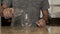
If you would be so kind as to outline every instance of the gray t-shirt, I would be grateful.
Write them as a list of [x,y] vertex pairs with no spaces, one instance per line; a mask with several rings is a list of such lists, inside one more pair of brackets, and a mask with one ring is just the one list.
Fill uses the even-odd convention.
[[27,26],[28,23],[30,27],[31,26],[33,25],[33,26],[37,25],[35,24],[38,20],[40,17],[40,10],[44,10],[49,8],[49,5],[48,0],[3,0],[2,4],[3,3],[4,5],[4,3],[8,5],[8,8],[12,3],[12,5],[15,10],[14,12],[15,12],[16,17],[13,19],[15,20],[13,24],[16,26],[21,25],[19,26],[23,25],[21,26]]

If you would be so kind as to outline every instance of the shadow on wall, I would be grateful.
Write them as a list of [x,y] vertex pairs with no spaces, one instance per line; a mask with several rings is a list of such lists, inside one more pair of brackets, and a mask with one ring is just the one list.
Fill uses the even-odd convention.
[[49,22],[48,25],[53,26],[60,26],[60,12],[57,12],[53,13],[54,18],[53,16],[53,19],[51,16],[51,19],[47,22]]

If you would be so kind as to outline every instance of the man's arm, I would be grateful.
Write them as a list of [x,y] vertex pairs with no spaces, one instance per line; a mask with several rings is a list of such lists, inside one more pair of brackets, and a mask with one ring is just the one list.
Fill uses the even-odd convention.
[[46,25],[47,20],[48,22],[48,9],[44,10],[42,10],[43,16],[40,20],[39,20],[37,25],[40,27],[40,26],[45,27]]
[[3,16],[3,10],[7,8],[8,6],[7,7],[8,3],[8,0],[3,0],[2,3],[1,7],[0,8],[1,12],[0,10],[0,16]]
[[9,7],[10,3],[10,1],[8,0],[3,0],[2,3],[1,8],[0,8],[2,11],[0,12],[3,12],[3,10]]
[[7,6],[8,5],[4,4],[0,7],[0,16],[3,16],[3,10],[7,8]]
[[45,26],[48,19],[48,11],[49,5],[48,0],[43,0],[41,7],[42,12],[43,16],[38,22],[38,26]]
[[[15,9],[11,8],[10,7],[11,3],[11,0],[3,0],[2,5],[1,7],[3,11],[2,12],[7,9],[10,8],[10,10],[11,10],[11,14],[15,13],[14,12],[14,10]],[[8,16],[8,13],[7,14]],[[6,15],[5,14],[5,16],[6,16]]]
[[42,10],[43,15],[42,19],[44,19],[46,23],[48,20],[48,9],[45,10]]
[[42,5],[42,10],[41,8],[43,16],[42,18],[46,21],[48,20],[48,12],[49,4],[48,0],[43,0]]

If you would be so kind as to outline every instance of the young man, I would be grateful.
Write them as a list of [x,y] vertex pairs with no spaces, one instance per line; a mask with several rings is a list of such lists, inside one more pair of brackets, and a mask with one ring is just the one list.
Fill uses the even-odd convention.
[[[10,5],[12,4],[13,7],[11,8],[14,8],[15,17],[14,18],[14,23],[12,23],[12,26],[23,26],[21,27],[25,26],[25,27],[29,26],[33,26],[33,27],[37,25],[40,27],[41,26],[45,26],[46,24],[47,19],[48,21],[48,11],[49,5],[48,0],[3,0],[2,4],[6,6],[6,7],[2,7],[6,9],[7,6],[9,8]],[[40,20],[40,11],[42,11],[43,15],[43,16]]]

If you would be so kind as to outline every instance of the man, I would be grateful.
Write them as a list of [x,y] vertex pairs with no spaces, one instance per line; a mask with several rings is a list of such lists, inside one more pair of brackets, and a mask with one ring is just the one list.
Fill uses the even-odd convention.
[[2,7],[5,7],[3,4],[0,11],[1,19],[1,26],[10,26],[12,18],[13,17],[11,17],[13,12],[13,8],[6,8],[6,9]]
[[[11,15],[8,15],[11,13],[9,12],[14,12],[10,10],[14,10],[12,8],[7,8],[7,6],[4,5],[6,4],[2,4],[3,0],[1,0],[0,12],[1,20],[1,26],[10,26],[12,18],[8,17],[10,18],[6,18]],[[7,9],[5,9],[6,7]],[[7,10],[7,11],[6,12],[6,10]]]
[[[27,27],[31,26],[35,27],[37,24],[40,28],[40,26],[44,27],[45,26],[48,19],[48,11],[49,5],[48,0],[3,0],[2,4],[6,6],[5,7],[2,7],[6,9],[6,7],[10,8],[8,7],[12,4],[13,7],[11,8],[14,8],[14,12],[15,16],[13,20],[15,21],[13,23],[12,21],[12,26],[20,26],[24,27],[22,26],[26,27],[29,26]],[[41,17],[40,19],[40,9],[42,11],[43,15],[42,19]]]

